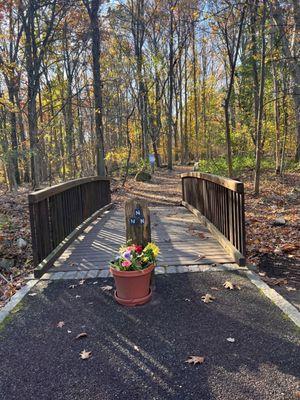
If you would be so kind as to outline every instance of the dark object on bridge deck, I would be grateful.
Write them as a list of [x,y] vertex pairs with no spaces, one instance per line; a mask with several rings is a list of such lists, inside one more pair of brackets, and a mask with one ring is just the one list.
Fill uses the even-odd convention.
[[197,215],[201,222],[205,224],[215,236],[220,243],[235,259],[239,265],[244,265],[246,252],[245,243],[244,186],[242,182],[236,181],[231,179],[209,174],[198,172],[192,172],[181,175],[182,181],[182,193],[183,199],[182,204],[187,207],[190,211]]
[[34,266],[38,267],[35,271],[35,277],[39,277],[50,267],[53,262],[64,250],[70,242],[76,238],[87,226],[95,218],[110,205],[111,200],[110,189],[110,179],[103,177],[90,177],[73,180],[31,193],[28,196],[30,215]]
[[134,244],[145,246],[151,241],[150,213],[147,202],[144,200],[135,198],[126,201],[125,206],[126,233],[126,241],[130,241]]

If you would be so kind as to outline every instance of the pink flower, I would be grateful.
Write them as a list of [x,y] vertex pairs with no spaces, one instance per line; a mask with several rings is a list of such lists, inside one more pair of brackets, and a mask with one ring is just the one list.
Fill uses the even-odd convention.
[[125,260],[122,262],[122,266],[126,268],[130,267],[132,263],[131,262],[130,260]]

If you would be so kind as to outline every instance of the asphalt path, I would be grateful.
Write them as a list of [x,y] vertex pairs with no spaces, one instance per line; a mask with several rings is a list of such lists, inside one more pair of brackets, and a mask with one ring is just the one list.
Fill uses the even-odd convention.
[[[80,286],[77,281],[65,281],[39,282],[32,290],[36,295],[27,295],[17,309],[0,327],[0,400],[7,400],[110,400],[187,399],[212,400],[296,400],[299,387],[300,363],[299,330],[243,276],[236,273],[205,273],[156,275],[156,290],[150,304],[134,308],[126,308],[115,303],[112,290],[106,291],[101,287],[114,284],[112,280],[87,280]],[[206,357],[203,364],[193,365],[185,362],[190,355]],[[221,286],[228,279],[240,285],[241,290],[230,291]],[[209,292],[216,298],[211,304],[201,302],[201,296]],[[79,354],[82,350],[91,351],[90,359],[81,359]],[[88,333],[86,337],[75,339],[82,332]],[[56,327],[59,321],[65,322],[62,328]]]

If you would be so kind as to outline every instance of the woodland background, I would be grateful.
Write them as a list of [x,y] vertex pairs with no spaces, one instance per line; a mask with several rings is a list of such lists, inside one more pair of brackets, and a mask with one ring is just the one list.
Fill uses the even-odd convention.
[[[133,177],[138,170],[149,170],[148,155],[155,154],[156,172],[151,183],[138,185],[140,190],[150,191],[169,200],[181,195],[168,186],[170,192],[161,194],[168,179],[170,183],[181,166],[193,164],[195,169],[244,180],[247,189],[246,204],[247,242],[249,262],[260,262],[261,257],[280,257],[279,263],[294,272],[299,254],[300,116],[300,0],[113,0],[109,2],[100,0],[7,0],[0,2],[0,268],[2,284],[13,278],[16,283],[4,291],[4,302],[14,290],[24,272],[32,267],[27,200],[28,191],[70,179],[98,174],[112,176],[113,197],[122,202],[127,194],[137,190]],[[272,226],[275,218],[284,218],[284,224],[279,227]],[[273,265],[276,260],[268,259],[266,265]],[[296,280],[293,272],[288,275]]]
[[0,6],[0,178],[12,190],[24,182],[31,182],[33,187],[97,173],[101,175],[117,170],[122,174],[126,166],[144,164],[149,153],[155,154],[157,166],[165,163],[171,170],[174,162],[183,164],[198,160],[200,169],[233,176],[242,168],[247,167],[255,171],[256,182],[255,191],[259,192],[259,178],[261,165],[270,167],[280,175],[287,168],[297,167],[300,157],[300,66],[299,62],[300,40],[300,6],[298,0],[206,0],[130,0],[105,2],[100,0],[8,0]]

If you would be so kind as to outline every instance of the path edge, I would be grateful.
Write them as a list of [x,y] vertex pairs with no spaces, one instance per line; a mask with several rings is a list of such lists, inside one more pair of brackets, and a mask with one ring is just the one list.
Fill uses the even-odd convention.
[[275,290],[273,289],[267,284],[256,274],[248,269],[243,271],[246,276],[251,282],[253,284],[261,291],[262,291],[264,295],[276,305],[299,329],[300,327],[300,311],[280,294]]
[[14,294],[5,306],[0,309],[0,324],[6,319],[13,310],[22,300],[26,295],[39,281],[38,279],[33,279],[28,281],[27,281],[25,285]]

